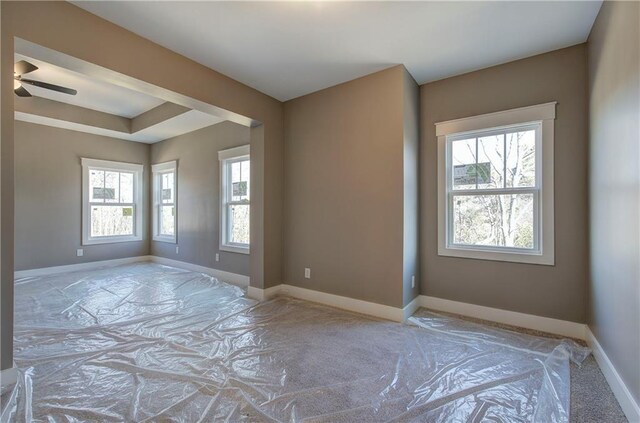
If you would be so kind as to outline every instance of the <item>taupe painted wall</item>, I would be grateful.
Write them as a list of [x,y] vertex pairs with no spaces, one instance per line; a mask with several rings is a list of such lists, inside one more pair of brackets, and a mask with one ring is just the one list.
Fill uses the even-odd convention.
[[[583,44],[427,84],[421,87],[421,148],[420,152],[421,264],[421,294],[430,296],[578,322],[585,322],[587,294],[586,290],[588,249],[587,220],[587,103],[586,45]],[[543,103],[557,100],[557,116],[555,124],[555,267],[437,256],[437,142],[434,123],[443,121]]]
[[[255,191],[252,212],[251,284],[257,288],[269,287],[282,282],[283,136],[283,108],[282,103],[249,87],[65,2],[0,2],[2,23],[1,56],[3,70],[13,68],[14,36],[145,82],[258,121],[263,124],[251,130],[252,143],[259,144],[251,151],[256,163],[253,169],[262,172],[261,177],[255,176],[260,183],[251,184]],[[13,121],[13,80],[10,72],[3,72],[1,78],[1,107],[2,154],[1,173],[2,217],[0,258],[2,262],[0,345],[0,369],[10,367],[12,362],[13,292],[14,199],[13,192],[13,150],[14,144]],[[150,72],[149,63],[154,65]]]
[[[25,122],[15,121],[15,270],[21,270],[147,255],[149,250],[148,224],[143,228],[143,241],[97,245],[82,245],[81,221],[82,203],[82,172],[81,161],[83,157],[143,164],[145,168],[143,214],[146,220],[148,211],[149,157],[149,145]],[[78,258],[75,251],[83,247],[84,255]]]
[[[419,143],[420,115],[419,110],[420,102],[419,98],[420,92],[419,87],[407,70],[403,68],[403,123],[404,127],[403,152],[403,169],[404,187],[403,210],[404,215],[403,228],[403,306],[408,305],[413,299],[419,295],[420,286],[419,281],[419,163]],[[415,282],[412,288],[412,277],[415,277]]]
[[[14,182],[13,173],[14,169],[13,160],[13,104],[6,101],[11,94],[11,87],[12,79],[9,73],[2,71],[0,75],[0,196],[0,370],[12,367],[13,363],[13,298],[14,286],[13,282],[14,264],[14,237],[13,218],[14,214],[13,187]],[[0,35],[0,69],[4,70],[13,65],[13,55],[3,54],[7,43],[12,41],[6,30],[5,18],[6,14],[0,2]]]
[[[239,274],[250,276],[250,255],[219,251],[219,211],[220,173],[218,155],[218,151],[250,143],[250,129],[231,122],[224,122],[151,145],[151,163],[156,164],[174,160],[178,160],[178,238],[179,254],[175,252],[176,244],[155,241],[151,241],[151,254]],[[220,253],[220,262],[215,261],[215,253]]]
[[637,355],[640,350],[640,31],[640,4],[636,2],[604,2],[589,38],[590,148],[590,250],[591,264],[589,326],[636,400],[640,404],[640,362]]
[[[219,251],[219,168],[217,151],[250,143],[250,129],[229,121],[150,145],[24,122],[15,121],[15,270],[22,270],[152,254],[244,275],[250,275],[250,255]],[[81,246],[81,166],[79,160],[83,157],[145,164],[145,187],[144,214],[146,222],[142,241],[99,245]],[[176,244],[152,241],[150,234],[149,187],[151,175],[150,164],[166,162],[171,160],[178,160],[178,238],[179,254],[175,253]],[[84,248],[84,256],[77,257],[76,248]],[[215,262],[215,253],[220,253],[220,262]]]
[[[404,206],[404,92],[407,74],[403,66],[398,66],[286,102],[285,113],[285,283],[329,293],[399,307],[403,306],[404,240],[403,224]],[[311,279],[304,279],[304,267],[311,267]]]

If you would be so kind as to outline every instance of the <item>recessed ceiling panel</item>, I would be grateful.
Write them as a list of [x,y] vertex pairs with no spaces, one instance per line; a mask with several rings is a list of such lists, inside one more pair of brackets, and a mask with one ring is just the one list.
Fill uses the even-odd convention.
[[24,86],[32,95],[107,113],[129,118],[134,117],[163,103],[164,100],[96,79],[32,58],[17,54],[15,54],[15,62],[24,60],[37,66],[38,70],[25,74],[25,78],[41,81],[63,86],[77,90],[77,95],[70,95],[25,84]]
[[48,117],[16,111],[15,116],[16,120],[76,131],[126,140],[151,144],[222,122],[225,119],[197,111],[191,110],[187,112],[149,127],[137,132],[131,134],[89,125]]

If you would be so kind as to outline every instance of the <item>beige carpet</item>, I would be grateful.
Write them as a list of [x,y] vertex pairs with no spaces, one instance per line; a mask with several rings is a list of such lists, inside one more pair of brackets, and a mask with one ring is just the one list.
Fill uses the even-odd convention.
[[410,325],[400,325],[288,298],[257,303],[244,297],[241,290],[201,274],[150,264],[139,264],[101,270],[18,280],[16,284],[15,359],[22,373],[16,402],[3,407],[17,421],[41,420],[78,421],[364,421],[553,421],[567,421],[571,396],[571,421],[622,421],[620,411],[597,368],[588,358],[578,370],[572,365],[572,386],[569,390],[569,360],[583,361],[584,350],[574,343],[515,332],[419,310]]

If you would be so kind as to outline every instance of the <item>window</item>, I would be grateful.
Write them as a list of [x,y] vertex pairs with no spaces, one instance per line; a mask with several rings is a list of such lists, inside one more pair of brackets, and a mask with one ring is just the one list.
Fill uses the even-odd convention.
[[555,117],[555,103],[539,105],[435,124],[438,138],[438,226],[438,255],[550,265],[554,264],[553,171],[553,124]]
[[221,172],[221,193],[220,197],[221,211],[220,246],[221,250],[248,254],[250,243],[250,149],[248,145],[220,151],[219,156]]
[[143,223],[142,214],[142,183],[143,165],[123,163],[82,158],[83,176],[83,205],[82,209],[83,231],[83,245],[133,241],[141,240]]
[[153,181],[153,239],[157,241],[176,243],[177,213],[177,165],[176,161],[172,161],[160,164],[152,165]]

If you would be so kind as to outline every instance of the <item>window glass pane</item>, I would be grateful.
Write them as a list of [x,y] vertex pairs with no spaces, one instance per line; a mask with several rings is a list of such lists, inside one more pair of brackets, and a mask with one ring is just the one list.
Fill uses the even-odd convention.
[[454,244],[512,247],[534,249],[533,230],[533,194],[514,194],[512,195],[484,195],[454,196],[452,221],[453,225],[453,240]]
[[499,188],[504,188],[504,134],[499,134],[478,138],[478,162],[476,168],[476,173],[478,181],[478,188],[482,189]]
[[89,193],[91,202],[104,202],[104,171],[98,170],[90,169],[89,174]]
[[240,181],[241,163],[242,162],[235,161],[237,162],[233,162],[229,165],[231,166],[232,182],[235,182]]
[[249,200],[250,198],[250,160],[246,160],[242,162],[241,161],[242,168],[241,166],[242,176],[242,181],[246,182],[247,188],[247,192],[246,199]]
[[243,161],[231,163],[231,185],[230,189],[231,197],[231,201],[249,201],[249,196],[250,162],[248,159]]
[[174,199],[174,186],[175,176],[174,172],[169,172],[161,174],[161,186],[162,184],[161,193],[161,199],[162,203],[167,204],[173,204],[175,200]]
[[475,138],[472,139],[454,141],[451,143],[452,153],[452,163],[453,167],[452,171],[453,185],[452,183],[453,189],[476,189],[476,141]]
[[111,171],[105,171],[105,177],[104,200],[107,204],[108,202],[115,203],[119,202],[119,190],[120,178],[119,180],[120,173]]
[[113,236],[126,235],[133,235],[133,219],[134,214],[132,206],[122,207],[124,206],[94,205],[91,208],[91,237]]
[[122,172],[124,173],[120,173],[120,203],[133,203],[133,193],[134,177],[133,173],[126,173]]
[[160,217],[161,215],[160,224],[160,234],[173,236],[175,232],[175,223],[174,212],[175,214],[174,206],[160,206]]
[[249,236],[250,222],[250,205],[231,205],[229,208],[228,218],[229,218],[229,243],[249,244],[250,240]]
[[506,136],[507,160],[507,172],[506,183],[507,187],[528,187],[535,186],[535,130],[530,130],[526,131],[509,133]]

